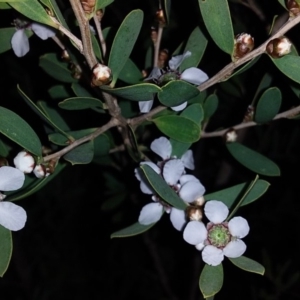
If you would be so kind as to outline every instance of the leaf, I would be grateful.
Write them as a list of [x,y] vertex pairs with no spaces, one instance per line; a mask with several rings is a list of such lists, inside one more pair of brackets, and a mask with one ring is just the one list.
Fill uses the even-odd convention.
[[102,86],[101,89],[109,93],[123,98],[126,99],[134,101],[145,101],[153,99],[153,95],[158,92],[161,91],[161,88],[153,84],[149,83],[141,83],[143,84],[138,84],[122,88],[118,88],[112,89],[108,87]]
[[188,100],[195,97],[200,93],[198,89],[194,86],[184,81],[178,80],[174,80],[176,81],[171,81],[162,87],[162,89],[158,94],[158,98],[161,103],[166,106],[171,107],[179,105]]
[[86,164],[90,163],[93,159],[94,153],[93,141],[89,141],[85,143],[80,145],[69,152],[63,156],[64,159],[68,161],[73,165],[78,164]]
[[5,158],[6,157],[9,155],[9,149],[5,143],[3,143],[3,142],[0,138],[0,156]]
[[206,27],[210,35],[219,48],[225,52],[231,55],[234,47],[234,37],[232,25],[230,12],[227,0],[208,0],[204,1],[202,0],[198,0],[202,16]]
[[143,19],[143,12],[140,10],[134,10],[128,14],[122,23],[116,35],[112,45],[109,57],[108,66],[112,70],[113,78],[111,85],[113,87],[116,81],[117,81],[118,77],[130,55],[134,45],[136,41],[142,25]]
[[273,62],[279,70],[283,73],[288,77],[298,83],[300,83],[300,58],[299,56],[291,55],[286,55],[284,56],[276,59],[271,58]]
[[224,277],[222,263],[217,266],[212,266],[205,264],[205,265],[201,273],[199,283],[200,289],[204,298],[212,297],[213,296],[218,293],[221,289],[223,284],[223,279]]
[[110,141],[107,135],[105,134],[101,134],[94,139],[94,159],[104,156],[108,154],[110,149]]
[[268,176],[280,176],[280,169],[276,164],[266,157],[257,152],[250,149],[236,142],[232,143],[227,143],[226,146],[228,150],[235,159],[247,168],[256,173]]
[[278,0],[279,3],[286,9],[287,9],[285,4],[285,0]]
[[161,199],[162,199],[174,207],[181,210],[184,210],[187,206],[185,203],[166,182],[161,175],[157,174],[151,167],[145,164],[140,167],[149,183]]
[[58,28],[58,25],[53,22],[42,5],[36,0],[29,0],[31,1],[10,2],[9,1],[9,5],[22,14],[30,19],[38,22],[44,24],[46,24],[55,28]]
[[11,44],[11,40],[13,35],[16,31],[16,28],[14,27],[11,27],[7,28],[1,28],[0,31],[1,40],[0,47],[0,53],[6,52],[12,48]]
[[281,98],[282,98],[280,90],[276,87],[275,87],[267,89],[264,93],[263,93],[258,102],[256,108],[254,117],[254,121],[258,123],[265,123],[272,120],[277,114],[279,112],[281,104]]
[[42,147],[41,143],[38,137],[34,131],[27,122],[26,122],[19,116],[13,112],[3,107],[0,107],[0,132],[19,145],[31,153],[37,156],[42,156],[42,150],[41,152]]
[[134,62],[129,58],[126,62],[122,70],[119,75],[119,79],[129,84],[134,84],[138,83],[142,80],[143,76],[141,72]]
[[81,85],[78,83],[73,83],[71,86],[71,88],[77,97],[86,97],[93,98],[92,94]]
[[179,116],[173,115],[168,116],[163,116],[156,118],[152,120],[161,132],[177,141],[185,143],[192,143],[198,141],[200,138],[201,128],[194,122],[187,118]]
[[12,236],[11,231],[7,229],[0,225],[0,242],[1,240],[0,247],[0,277],[3,277],[8,268],[11,258],[13,246],[12,241]]
[[258,56],[254,58],[253,59],[246,63],[241,67],[237,70],[231,75],[225,78],[227,79],[223,80],[226,81],[235,76],[238,75],[242,74],[244,72],[249,69],[259,60],[260,56]]
[[64,85],[56,85],[52,87],[48,90],[48,92],[51,98],[55,100],[69,98],[71,96],[69,92]]
[[99,43],[94,34],[91,34],[91,38],[93,50],[94,52],[96,57],[101,61],[102,59],[102,53],[100,48]]
[[[206,201],[213,200],[217,200],[221,201],[229,208],[239,199],[245,190],[249,185],[249,183],[242,183],[216,192],[205,195],[205,199]],[[268,189],[270,185],[270,183],[264,180],[259,179],[245,198],[241,205],[242,206],[247,205],[253,202],[261,197]]]
[[212,94],[208,96],[204,103],[203,107],[205,118],[205,120],[207,120],[214,114],[218,107],[219,102],[218,97],[216,94]]
[[179,70],[181,72],[188,68],[193,67],[197,67],[201,60],[206,48],[207,44],[207,40],[203,34],[200,28],[197,26],[193,31],[190,36],[185,47],[184,52],[189,51],[193,54],[191,56],[186,58],[180,65]]
[[58,104],[59,107],[66,110],[82,110],[97,107],[103,108],[103,104],[99,99],[86,97],[74,97],[66,99]]
[[264,275],[265,269],[261,264],[255,261],[244,256],[241,256],[237,258],[229,258],[229,259],[233,264],[242,269],[249,272],[256,273],[262,275]]
[[11,9],[11,8],[7,3],[3,3],[2,1],[6,1],[7,2],[6,0],[0,0],[0,10],[3,9]]
[[191,120],[200,126],[201,126],[201,123],[204,117],[204,114],[202,106],[199,104],[193,104],[189,106],[180,114],[180,116],[185,117]]
[[166,20],[166,24],[169,24],[170,23],[170,19],[171,5],[171,0],[164,0],[164,7],[163,5],[165,18]]
[[111,239],[114,238],[118,238],[129,237],[137,235],[143,233],[153,227],[156,223],[155,223],[148,225],[143,225],[137,222],[132,225],[121,230],[117,231],[112,234],[111,235]]
[[39,62],[39,66],[49,75],[59,81],[69,83],[77,82],[77,80],[76,79],[72,77],[72,73],[71,72],[68,68],[66,63],[59,61],[56,54],[54,53],[49,53],[40,57]]
[[113,2],[115,0],[97,0],[96,5],[96,10],[101,9],[107,6]]
[[171,156],[175,156],[180,158],[191,146],[191,143],[185,143],[179,142],[171,138],[169,140],[172,146],[172,151]]

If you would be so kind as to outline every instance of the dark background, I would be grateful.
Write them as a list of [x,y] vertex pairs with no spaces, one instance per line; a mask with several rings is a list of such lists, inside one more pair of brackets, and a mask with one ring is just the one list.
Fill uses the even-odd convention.
[[[141,193],[133,172],[136,166],[125,153],[114,156],[113,160],[118,166],[98,164],[68,166],[43,189],[31,197],[17,202],[28,212],[28,222],[23,230],[13,233],[14,249],[9,269],[0,282],[1,300],[54,300],[100,299],[125,300],[129,299],[158,300],[191,300],[202,299],[197,285],[202,266],[201,253],[182,240],[182,234],[173,229],[166,215],[149,231],[139,236],[121,239],[110,239],[110,234],[137,221],[140,210],[151,199]],[[266,194],[254,204],[240,209],[237,214],[247,218],[250,225],[250,234],[244,239],[248,247],[245,255],[263,264],[267,268],[264,276],[247,273],[235,267],[225,258],[223,265],[225,276],[224,286],[215,299],[300,299],[299,282],[299,181],[298,170],[300,166],[299,120],[280,120],[275,122],[239,132],[239,141],[267,156],[279,165],[282,173],[280,177],[263,178],[270,182],[271,186]],[[0,105],[13,110],[25,119],[47,143],[42,122],[26,105],[16,91],[16,83],[20,84],[34,100],[49,100],[48,88],[57,83],[46,75],[38,66],[38,57],[44,53],[57,51],[57,47],[49,40],[43,42],[34,35],[30,40],[31,50],[24,58],[16,58],[11,50],[0,55]],[[247,107],[251,102],[261,78],[268,71],[273,77],[272,86],[279,86],[283,95],[282,111],[298,105],[299,100],[288,86],[292,83],[276,69],[268,58],[263,56],[255,66],[240,77],[211,88],[210,93],[217,89],[221,105],[209,124],[208,130],[231,126],[241,122]],[[240,165],[228,154],[221,138],[202,139],[193,147],[196,164],[195,174],[205,186],[208,193],[253,179],[255,175]],[[209,38],[202,22],[197,1],[184,1],[172,0],[172,22],[164,33],[162,48],[168,48],[172,52],[182,40],[186,38],[196,25],[200,25],[210,41],[200,66],[210,77],[229,62],[229,58],[219,50]],[[145,13],[145,24],[131,57],[142,70],[146,48],[150,42],[149,35],[156,9],[157,1],[117,0],[106,9],[103,26],[119,26],[123,19],[132,9],[141,8]],[[284,9],[274,0],[261,0],[259,9],[263,16],[259,16],[243,5],[229,2],[236,34],[245,31],[255,36],[256,46],[265,40],[274,15],[284,15]],[[78,123],[78,114],[67,114],[68,120],[72,127],[86,128],[99,125],[95,112],[84,112]],[[110,205],[107,201],[108,176],[114,176],[122,183],[114,188],[124,191],[124,200],[117,205]],[[0,11],[0,25],[8,28],[16,15],[11,11]],[[299,26],[290,31],[288,35],[299,49]],[[147,132],[146,145],[160,135],[151,127]],[[11,160],[19,150],[15,148],[11,152]]]

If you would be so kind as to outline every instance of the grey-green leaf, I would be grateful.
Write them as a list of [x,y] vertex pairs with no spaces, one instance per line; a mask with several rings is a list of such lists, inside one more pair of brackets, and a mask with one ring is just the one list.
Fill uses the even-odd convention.
[[13,244],[12,243],[12,236],[11,231],[7,229],[0,225],[0,242],[1,240],[0,247],[0,277],[4,277],[3,276],[7,270],[9,265],[12,253]]
[[66,99],[58,104],[59,107],[66,110],[82,110],[96,107],[103,108],[103,104],[99,99],[86,97],[74,97]]
[[204,298],[208,298],[213,296],[218,293],[221,289],[222,288],[224,275],[223,272],[223,268],[222,264],[220,264],[216,266],[211,266],[206,264],[203,269],[201,273],[199,283],[200,289]]
[[195,103],[187,107],[180,115],[180,116],[185,117],[191,120],[200,126],[201,126],[201,123],[204,117],[204,114],[202,106],[199,104]]
[[205,118],[205,120],[207,120],[214,114],[218,107],[219,99],[218,101],[218,96],[215,94],[210,94],[205,101],[203,106]]
[[119,75],[119,79],[129,84],[135,84],[139,83],[142,79],[143,77],[141,72],[134,62],[129,58],[126,62],[122,70]]
[[229,259],[233,264],[242,269],[249,272],[256,273],[262,275],[264,275],[265,269],[261,264],[255,261],[244,256],[239,256],[241,257],[233,258],[229,258]]
[[129,237],[137,235],[143,233],[148,230],[156,224],[157,223],[153,223],[149,225],[143,225],[137,222],[137,223],[132,224],[132,225],[121,230],[117,231],[112,234],[111,233],[111,238],[118,238]]

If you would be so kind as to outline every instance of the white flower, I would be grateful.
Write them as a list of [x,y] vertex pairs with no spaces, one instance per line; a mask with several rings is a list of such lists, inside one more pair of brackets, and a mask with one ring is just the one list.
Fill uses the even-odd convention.
[[[21,28],[16,31],[12,37],[11,42],[12,48],[16,56],[21,57],[25,55],[29,52],[29,40],[25,32],[25,28]],[[40,38],[43,40],[45,40],[51,37],[55,36],[56,33],[54,29],[45,25],[36,23],[32,23],[30,27],[35,34]]]
[[[0,224],[6,228],[13,231],[19,230],[23,228],[27,219],[27,214],[23,208],[11,202],[1,201],[6,197],[0,192],[0,199],[1,197],[0,206]],[[17,169],[12,167],[6,166],[0,167],[0,191],[11,191],[16,190],[22,187],[23,183],[24,183],[25,177],[24,173]]]
[[20,151],[14,159],[14,164],[16,168],[25,173],[31,173],[33,170],[35,166],[35,162],[33,156],[29,153],[25,151]]
[[[189,57],[192,54],[189,50],[182,55],[178,55],[173,57],[169,62],[169,68],[170,70],[166,72],[156,67],[152,71],[149,76],[144,80],[151,80],[157,82],[163,82],[165,76],[170,76],[174,79],[180,79],[196,85],[199,85],[204,82],[209,78],[207,74],[200,69],[193,67],[189,68],[185,70],[180,74],[177,70],[185,58]],[[153,98],[146,101],[140,101],[139,104],[140,112],[145,113],[149,112],[152,108],[154,95],[153,94]],[[184,102],[178,106],[170,107],[175,111],[179,111],[183,110],[187,106],[187,102]]]
[[33,170],[34,175],[38,178],[43,178],[49,176],[50,174],[47,169],[44,165],[36,165],[34,169]]
[[241,239],[249,233],[249,226],[247,221],[241,217],[233,217],[228,223],[223,221],[227,218],[229,211],[226,205],[220,201],[212,200],[207,202],[204,209],[206,217],[209,219],[210,223],[207,224],[207,228],[202,222],[192,221],[188,223],[184,231],[183,236],[186,242],[196,246],[197,250],[202,250],[202,257],[204,262],[210,265],[215,266],[219,265],[224,260],[224,255],[231,258],[239,257],[246,251],[246,245]]

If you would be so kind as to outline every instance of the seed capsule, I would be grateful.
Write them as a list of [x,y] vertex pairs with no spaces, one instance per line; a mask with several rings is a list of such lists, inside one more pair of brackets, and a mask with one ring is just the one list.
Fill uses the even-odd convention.
[[290,40],[287,38],[283,36],[282,37],[276,38],[270,41],[267,46],[266,48],[266,52],[272,57],[274,58],[278,58],[288,54],[291,52],[291,48],[292,44]]
[[243,34],[240,34],[235,37],[234,46],[233,61],[237,60],[241,58],[254,49],[254,39],[251,35],[246,33],[241,33]]

